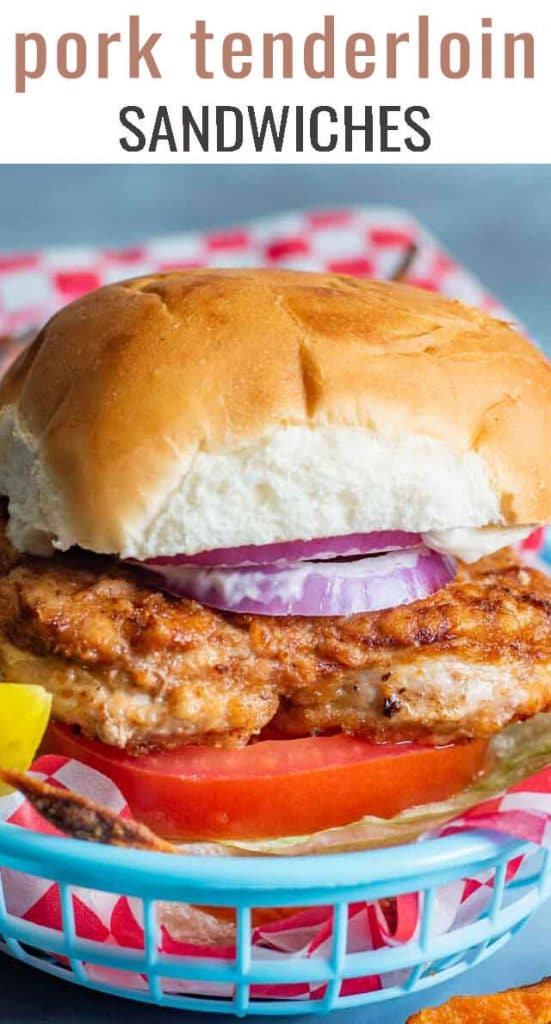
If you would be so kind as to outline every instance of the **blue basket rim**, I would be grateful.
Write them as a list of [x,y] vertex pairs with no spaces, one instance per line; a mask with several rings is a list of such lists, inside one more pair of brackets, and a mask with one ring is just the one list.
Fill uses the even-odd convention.
[[176,855],[116,847],[69,838],[44,835],[15,825],[0,823],[0,862],[19,870],[56,879],[61,875],[73,883],[102,889],[102,870],[108,882],[104,888],[114,891],[127,891],[130,871],[133,890],[155,890],[156,898],[163,899],[164,890],[173,892],[176,885],[220,892],[281,889],[307,892],[312,889],[352,888],[370,882],[398,882],[425,874],[472,868],[473,863],[483,867],[514,858],[531,848],[530,844],[495,833],[474,830],[454,835],[370,850],[295,856],[256,856],[244,855],[222,857],[192,854]]

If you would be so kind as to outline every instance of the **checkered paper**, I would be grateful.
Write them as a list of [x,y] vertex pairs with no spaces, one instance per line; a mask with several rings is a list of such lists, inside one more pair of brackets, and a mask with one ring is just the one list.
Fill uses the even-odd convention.
[[[149,240],[127,249],[64,248],[0,256],[0,373],[27,343],[36,329],[55,310],[93,288],[122,278],[182,267],[221,266],[261,266],[304,269],[387,278],[397,269],[413,242],[418,247],[407,282],[455,297],[506,318],[507,313],[476,279],[447,254],[426,230],[402,211],[373,208],[300,212],[221,231],[183,234]],[[433,833],[433,837],[483,828],[551,847],[551,767],[491,801],[474,808]],[[127,896],[74,888],[73,901],[77,937],[135,950],[144,949],[142,903]],[[313,907],[253,928],[253,958],[278,962],[278,958],[327,956],[331,946],[334,914],[331,907]],[[358,903],[348,908],[347,952],[367,951],[409,942],[418,936],[423,908],[421,894],[413,893],[394,898],[391,905]],[[177,916],[158,906],[160,951],[174,955],[234,959],[235,931],[231,921],[216,945],[197,936],[209,934],[208,911],[183,906]],[[7,911],[19,918],[60,931],[63,927],[59,889],[54,882],[1,869]],[[33,768],[42,779],[89,796],[128,817],[128,806],[112,781],[80,763],[50,755],[38,759]],[[491,902],[494,882],[491,873],[446,885],[438,892],[434,916],[437,933],[476,919]],[[0,799],[0,820],[48,834],[55,833],[18,793]],[[252,986],[252,998],[317,999],[325,992],[318,984],[296,984],[284,986]],[[395,976],[348,979],[342,983],[341,996],[370,991],[405,980]],[[171,981],[172,991],[232,997],[232,986]],[[117,983],[114,970],[88,964],[86,970],[96,982]],[[124,976],[125,987],[147,991],[147,980],[138,973]],[[541,535],[527,543],[532,555],[541,544]],[[521,868],[521,859],[508,866],[509,878]]]

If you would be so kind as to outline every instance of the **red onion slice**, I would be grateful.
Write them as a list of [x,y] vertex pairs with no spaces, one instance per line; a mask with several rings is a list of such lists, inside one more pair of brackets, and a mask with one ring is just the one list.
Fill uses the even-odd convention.
[[192,565],[206,567],[240,567],[258,565],[285,565],[309,559],[333,559],[339,557],[352,557],[377,552],[410,548],[420,544],[421,540],[419,534],[396,530],[367,533],[357,533],[344,536],[334,536],[306,541],[300,540],[204,551],[191,556],[187,555],[163,556],[151,559],[142,564],[150,566]]
[[224,611],[275,616],[346,616],[406,604],[428,596],[454,579],[456,568],[453,559],[420,546],[411,549],[391,552],[350,562],[298,562],[288,566],[268,566],[244,568],[204,568],[193,565],[148,566],[147,571],[155,575],[163,589],[174,594],[194,599],[203,604]]

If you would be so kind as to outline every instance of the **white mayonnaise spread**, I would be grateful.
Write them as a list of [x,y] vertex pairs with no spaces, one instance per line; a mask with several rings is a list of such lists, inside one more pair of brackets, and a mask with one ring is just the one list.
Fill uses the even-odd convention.
[[452,529],[432,531],[421,534],[423,542],[426,546],[441,553],[453,556],[467,563],[472,563],[505,547],[515,545],[528,537],[537,528],[534,524],[529,526],[511,527],[457,528]]

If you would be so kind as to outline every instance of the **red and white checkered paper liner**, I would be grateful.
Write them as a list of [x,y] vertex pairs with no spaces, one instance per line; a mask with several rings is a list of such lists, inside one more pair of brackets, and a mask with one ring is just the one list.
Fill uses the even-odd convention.
[[[23,335],[69,301],[98,286],[131,276],[184,267],[219,266],[264,266],[314,270],[386,278],[392,274],[413,241],[419,247],[408,280],[412,284],[438,291],[504,317],[507,313],[471,274],[455,262],[417,222],[401,211],[376,208],[306,211],[252,222],[242,227],[152,239],[128,249],[62,248],[0,255],[0,334],[6,335],[0,354],[0,373],[29,339]],[[489,829],[551,848],[551,767],[496,798],[478,806],[431,834],[436,836],[477,829]],[[130,897],[76,888],[73,897],[77,937],[127,948],[144,949],[142,903]],[[253,929],[253,956],[259,959],[328,956],[332,932],[332,907],[311,908]],[[347,952],[359,952],[414,940],[420,927],[422,895],[416,893],[397,897],[391,924],[381,905],[360,903],[349,906]],[[8,913],[27,921],[62,931],[60,896],[56,883],[1,868]],[[33,768],[44,779],[89,796],[127,817],[129,810],[119,790],[110,780],[78,762],[50,755],[38,759]],[[492,898],[493,880],[492,873],[455,882],[438,890],[434,928],[438,933],[476,919]],[[234,959],[235,946],[212,946],[180,941],[160,915],[160,951],[176,955]],[[17,793],[0,799],[0,819],[47,834],[55,833]],[[297,984],[281,986],[252,986],[252,997],[320,998],[324,991],[318,984]],[[344,980],[341,995],[371,991],[403,981],[403,973]],[[231,986],[173,980],[170,991],[231,997]],[[117,984],[117,971],[87,964],[90,979]],[[122,985],[147,991],[146,978],[123,974]],[[519,859],[509,866],[509,878],[521,867]]]

